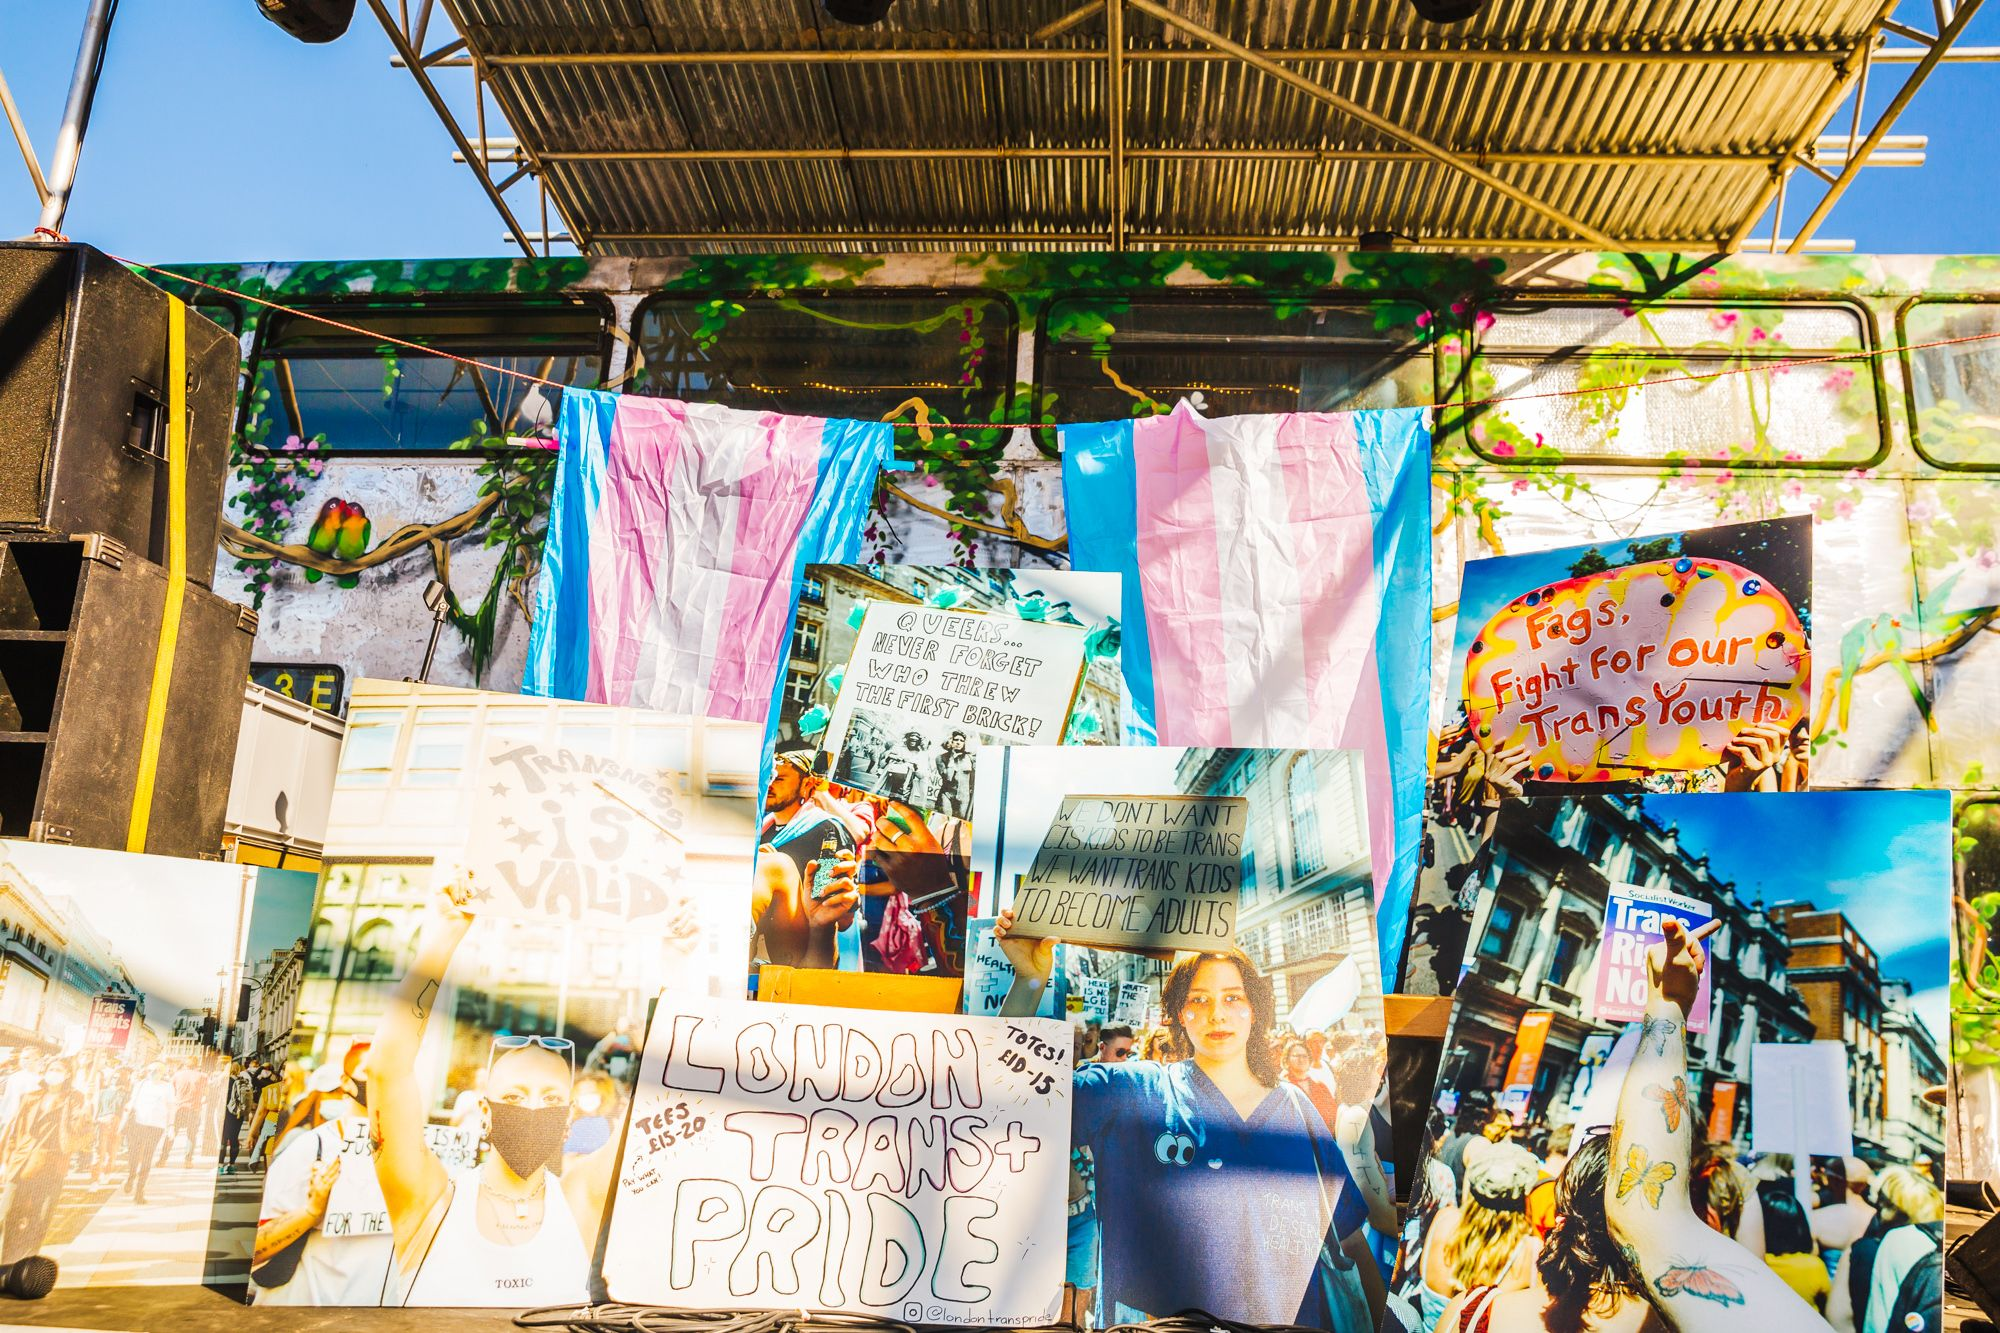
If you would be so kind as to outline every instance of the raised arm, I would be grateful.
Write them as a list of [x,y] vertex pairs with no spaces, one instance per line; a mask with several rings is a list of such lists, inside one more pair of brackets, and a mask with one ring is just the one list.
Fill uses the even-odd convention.
[[370,1113],[376,1140],[374,1163],[399,1248],[445,1191],[448,1175],[425,1143],[426,1108],[414,1071],[428,1018],[435,1005],[451,960],[473,921],[463,905],[471,898],[469,884],[455,883],[439,887],[430,912],[419,927],[417,956],[392,994],[377,1027],[368,1056]]
[[994,932],[1003,953],[1015,970],[1015,979],[1001,1006],[1000,1017],[1032,1017],[1037,1013],[1054,968],[1055,940],[1015,938],[1010,934],[1015,917],[1012,907],[999,911]]
[[1669,1326],[1684,1333],[1826,1333],[1830,1326],[1756,1255],[1709,1226],[1692,1211],[1687,1188],[1694,1113],[1687,1080],[1685,1025],[1704,968],[1701,938],[1715,929],[1711,924],[1692,938],[1677,920],[1664,921],[1665,940],[1648,950],[1648,996],[1637,1053],[1626,1074],[1617,1105],[1605,1209],[1610,1232],[1644,1280],[1652,1303]]

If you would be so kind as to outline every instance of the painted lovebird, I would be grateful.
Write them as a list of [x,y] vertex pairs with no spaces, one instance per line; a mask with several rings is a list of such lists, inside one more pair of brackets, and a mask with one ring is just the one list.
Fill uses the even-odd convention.
[[367,552],[372,525],[360,503],[348,503],[341,520],[334,552],[340,559],[354,560]]
[[318,555],[333,555],[338,539],[340,526],[347,509],[346,503],[337,497],[326,501],[313,521],[306,540],[307,547]]

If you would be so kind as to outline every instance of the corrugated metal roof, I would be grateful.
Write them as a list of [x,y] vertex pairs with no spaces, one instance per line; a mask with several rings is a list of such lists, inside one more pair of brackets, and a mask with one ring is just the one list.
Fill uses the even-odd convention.
[[[814,0],[444,0],[523,148],[541,168],[562,215],[594,254],[665,254],[697,250],[1003,248],[1010,235],[1041,248],[1058,236],[1101,249],[1114,230],[1104,15],[1039,41],[1034,32],[1074,9],[1078,0],[898,0],[884,24],[856,29],[828,20]],[[1884,11],[1883,0],[1491,0],[1473,20],[1444,28],[1422,22],[1405,0],[1161,0],[1173,12],[1263,53],[1365,49],[1386,55],[1293,62],[1297,74],[1485,168],[1572,220],[1621,242],[1703,247],[1736,238],[1769,200],[1774,164],[1819,132]],[[1430,243],[1559,245],[1578,237],[1568,226],[1230,56],[1216,56],[1196,37],[1128,8],[1123,203],[1127,245],[1227,246],[1305,238],[1338,242],[1383,229]],[[915,63],[841,59],[840,51],[1076,51],[1092,58]],[[807,61],[606,62],[608,54],[822,52]],[[851,156],[885,149],[932,154],[888,159]],[[693,151],[701,160],[616,157]],[[824,155],[774,160],[773,150]]]

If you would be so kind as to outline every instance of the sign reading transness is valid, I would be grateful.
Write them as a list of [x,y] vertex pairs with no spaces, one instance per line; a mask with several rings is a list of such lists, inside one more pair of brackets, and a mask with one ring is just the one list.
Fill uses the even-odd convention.
[[465,862],[472,889],[471,909],[475,914],[676,936],[692,929],[684,872],[683,813],[674,787],[676,774],[629,766],[605,757],[534,743],[497,740],[488,745],[478,768]]
[[1248,805],[1242,797],[1066,795],[1016,897],[1014,935],[1056,939],[1084,945],[1138,949],[1207,950],[1234,946]]

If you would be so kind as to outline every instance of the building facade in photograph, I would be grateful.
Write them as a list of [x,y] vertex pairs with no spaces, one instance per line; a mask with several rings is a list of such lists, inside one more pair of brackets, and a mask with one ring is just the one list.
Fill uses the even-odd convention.
[[1911,1009],[1909,981],[1882,977],[1878,956],[1845,914],[1800,901],[1772,909],[1792,943],[1787,969],[1792,983],[1808,1003],[1817,1038],[1842,1041],[1849,1050],[1849,1092],[1857,1150],[1868,1156],[1876,1149],[1907,1158],[1943,1152],[1943,1109],[1922,1100],[1924,1089],[1944,1082],[1943,1063],[1934,1041]]
[[67,940],[60,913],[13,862],[0,855],[0,1044],[49,1045],[56,1039],[42,1030],[54,998],[50,993]]
[[[1567,800],[1510,803],[1501,810],[1484,879],[1466,890],[1491,887],[1471,925],[1466,960],[1474,986],[1461,986],[1451,1046],[1442,1067],[1440,1088],[1497,1088],[1513,1052],[1514,1034],[1530,1011],[1547,1010],[1552,1016],[1530,1103],[1560,1124],[1586,1039],[1619,1029],[1591,1018],[1605,905],[1613,884],[1633,885],[1708,902],[1723,925],[1709,941],[1714,973],[1708,1031],[1689,1035],[1689,1079],[1706,1121],[1717,1084],[1749,1082],[1751,1047],[1757,1041],[1809,1041],[1814,1031],[1804,1000],[1790,985],[1786,970],[1788,940],[1758,900],[1743,901],[1735,885],[1712,874],[1706,859],[1682,852],[1677,831],[1646,814],[1643,798],[1598,796]],[[1748,1097],[1738,1097],[1737,1125],[1748,1115]]]

